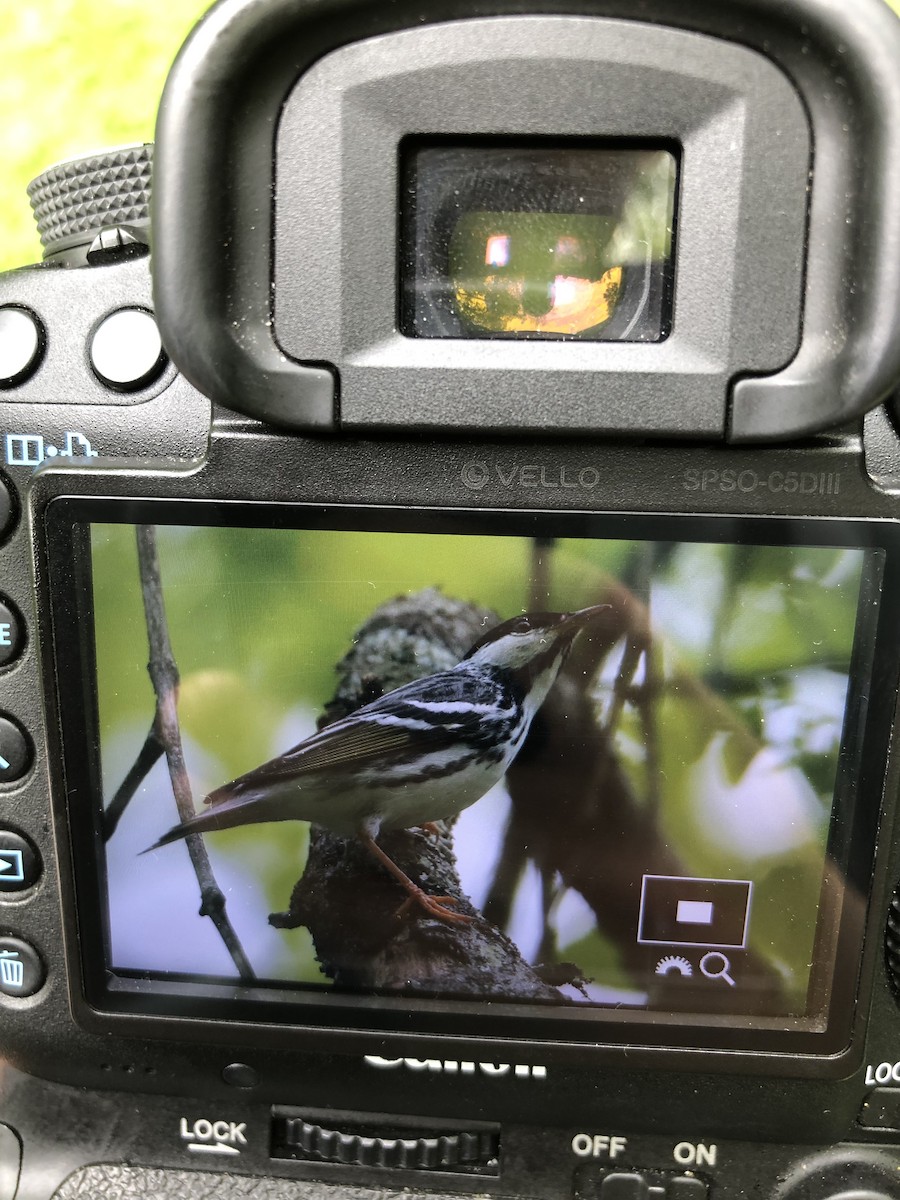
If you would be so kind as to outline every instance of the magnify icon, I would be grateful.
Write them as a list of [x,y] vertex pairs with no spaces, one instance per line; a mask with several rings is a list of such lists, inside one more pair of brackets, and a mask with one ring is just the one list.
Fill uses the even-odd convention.
[[732,987],[736,986],[734,981],[730,974],[731,966],[729,958],[720,952],[708,952],[700,961],[700,969],[703,975],[710,979],[723,979]]

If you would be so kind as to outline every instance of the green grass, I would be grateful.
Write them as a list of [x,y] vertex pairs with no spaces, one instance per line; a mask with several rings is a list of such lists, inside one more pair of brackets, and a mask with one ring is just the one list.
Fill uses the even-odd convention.
[[[157,105],[169,65],[193,23],[209,6],[211,0],[29,0],[0,0],[0,39],[5,61],[0,81],[0,270],[37,260],[41,253],[24,189],[31,178],[56,161],[94,149],[152,139]],[[900,0],[888,1],[900,13]]]

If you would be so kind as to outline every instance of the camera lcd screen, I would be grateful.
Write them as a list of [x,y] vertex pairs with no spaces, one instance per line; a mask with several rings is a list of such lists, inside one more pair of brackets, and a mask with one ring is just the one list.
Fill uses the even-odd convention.
[[[726,1030],[796,1034],[824,1030],[841,961],[858,962],[858,941],[842,956],[842,939],[858,937],[865,900],[846,878],[856,792],[848,783],[863,727],[885,551],[817,535],[750,541],[747,522],[693,518],[558,518],[308,510],[257,529],[258,511],[237,516],[225,506],[180,506],[195,522],[163,523],[149,504],[155,575],[135,525],[107,518],[80,525],[82,680],[65,721],[83,724],[97,756],[68,756],[70,772],[85,772],[72,820],[88,988],[95,1005],[273,1020],[346,1020],[371,1027],[419,1014],[432,1030],[454,1013],[516,1022],[565,1038],[602,1040],[601,1026],[685,1027],[700,1044],[733,1044]],[[223,815],[217,831],[203,825],[199,837],[253,981],[199,906],[198,869],[182,836],[157,846],[179,822],[177,788],[192,812]],[[175,723],[181,749],[146,743],[158,703]],[[366,844],[367,830],[384,856],[441,909],[428,909]],[[503,689],[488,695],[472,678],[485,669],[506,675]],[[164,629],[179,682],[160,658],[159,631]],[[563,614],[589,610],[565,636]],[[498,771],[497,746],[519,737]]]
[[405,156],[402,201],[404,248],[401,287],[401,330],[411,337],[433,337],[577,339],[596,341],[661,341],[671,325],[671,293],[677,158],[668,148],[485,146],[414,145]]

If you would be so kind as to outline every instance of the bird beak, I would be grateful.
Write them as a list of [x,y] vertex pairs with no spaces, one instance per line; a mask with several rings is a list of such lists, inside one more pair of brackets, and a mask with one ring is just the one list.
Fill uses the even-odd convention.
[[565,615],[563,623],[567,630],[571,628],[573,636],[582,629],[593,621],[601,614],[610,612],[612,606],[608,604],[602,604],[589,607]]
[[573,613],[567,614],[566,621],[575,623],[580,627],[587,624],[600,614],[610,611],[612,606],[609,604],[602,604],[585,608]]

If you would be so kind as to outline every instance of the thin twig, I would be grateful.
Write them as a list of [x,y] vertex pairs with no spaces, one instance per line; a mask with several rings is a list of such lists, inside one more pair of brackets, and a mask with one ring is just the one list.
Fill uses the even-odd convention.
[[[153,727],[142,752],[142,757],[153,739],[164,749],[179,817],[183,823],[195,813],[189,779],[184,758],[177,709],[179,674],[172,650],[165,610],[154,526],[137,526],[138,559],[149,646],[148,668],[156,697],[156,712]],[[225,910],[225,897],[215,880],[205,846],[199,834],[190,834],[185,840],[201,892],[200,915],[211,919],[224,943],[243,982],[253,982],[255,975]],[[137,772],[138,763],[129,774]]]
[[108,841],[113,835],[130,802],[140,785],[166,750],[158,738],[154,724],[151,728],[136,759],[103,815],[103,831],[104,841]]

